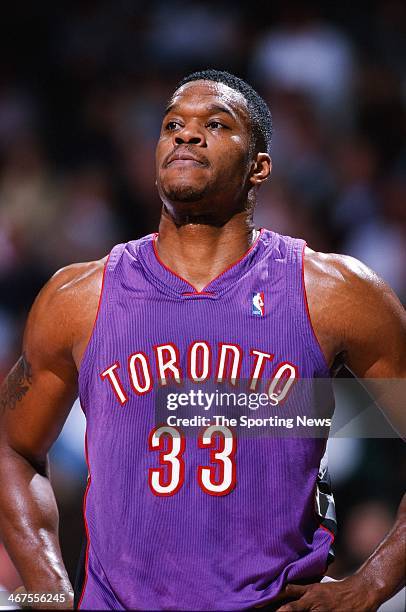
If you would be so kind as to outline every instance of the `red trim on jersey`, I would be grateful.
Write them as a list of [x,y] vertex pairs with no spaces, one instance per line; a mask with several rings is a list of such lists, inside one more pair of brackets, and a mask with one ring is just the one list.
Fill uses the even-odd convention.
[[101,290],[99,296],[97,309],[95,319],[93,323],[92,330],[85,348],[82,354],[81,362],[78,367],[79,372],[84,357],[86,353],[95,329],[99,314],[101,306],[103,293],[104,289],[106,272],[107,267],[110,257],[111,251],[108,256],[104,265],[103,271],[102,280]]
[[[174,495],[180,490],[184,483],[185,475],[185,464],[183,458],[186,446],[186,441],[182,431],[178,427],[162,424],[155,427],[149,434],[148,445],[150,451],[159,451],[159,462],[161,467],[155,468],[149,467],[148,472],[148,484],[151,491],[156,497],[170,497]],[[166,431],[159,436],[159,444],[155,448],[152,443],[153,436],[161,427],[174,429],[179,434],[180,444],[180,448],[178,453],[175,457],[179,463],[179,481],[173,491],[162,493],[157,491],[152,484],[152,477],[153,473],[158,473],[161,487],[168,486],[172,480],[172,465],[171,461],[163,458],[173,451],[173,443],[174,437],[170,432]],[[165,449],[165,437],[168,443]],[[162,485],[162,479],[164,482]]]
[[230,270],[241,262],[256,246],[260,239],[263,233],[264,229],[265,228],[261,228],[257,237],[249,249],[236,261],[231,264],[224,270],[210,281],[203,289],[203,290],[207,288],[207,287],[221,276]]
[[[243,350],[241,346],[230,342],[228,343],[218,342],[218,352],[216,366],[216,381],[220,383],[220,382],[229,381],[234,387],[240,379],[240,374],[242,366],[243,354]],[[228,356],[229,353],[226,348],[224,359],[224,374],[223,378],[219,378],[220,365],[221,361],[222,349],[223,346],[237,348],[238,352],[238,360],[237,371],[235,379],[232,379],[232,373],[234,361],[230,364],[230,360]],[[235,359],[234,352],[232,359]],[[230,376],[227,376],[229,372]]]
[[192,284],[171,269],[163,262],[158,253],[156,245],[156,241],[158,237],[159,233],[155,233],[153,239],[153,247],[156,258],[159,264],[164,267],[167,271],[176,277],[190,286],[194,291],[190,294],[193,295],[200,292],[192,285]]
[[[137,353],[133,353],[128,357],[127,362],[127,368],[129,376],[131,388],[137,395],[141,396],[151,391],[153,387],[154,383],[149,360],[146,354],[142,351],[138,351]],[[133,383],[133,379],[130,368],[130,362],[132,358],[137,355],[142,355],[146,361],[146,365],[150,381],[149,387],[139,392],[135,387]],[[145,387],[146,379],[144,375],[143,369],[139,370],[138,371],[134,362],[134,369],[137,374],[142,371],[142,376],[144,380],[144,385]],[[137,376],[139,381],[140,376]]]
[[[210,343],[206,341],[202,340],[196,340],[189,345],[187,352],[187,370],[188,378],[196,382],[204,382],[211,377],[212,365],[212,349]],[[207,346],[208,350],[208,372],[206,376],[202,379],[202,375],[196,377],[203,380],[196,381],[192,376],[191,369],[191,355],[192,347],[197,344],[201,345],[203,344]],[[197,375],[198,363],[198,352],[196,349],[196,373]],[[203,367],[204,365],[204,359],[203,361]]]
[[245,253],[237,260],[231,264],[224,270],[212,279],[211,279],[209,283],[199,291],[191,283],[181,276],[175,272],[164,263],[160,257],[157,250],[156,243],[159,233],[155,233],[153,239],[153,247],[155,255],[159,263],[170,273],[190,286],[191,286],[194,291],[193,293],[188,293],[185,295],[206,295],[213,295],[214,293],[205,292],[205,289],[211,285],[215,281],[224,274],[240,263],[255,247],[259,241],[265,228],[261,228],[257,237],[253,243]]
[[[114,373],[116,370],[121,368],[120,362],[118,360],[112,364],[101,373],[100,374],[102,381],[108,380],[113,391],[118,401],[123,406],[129,399],[127,394],[125,391],[119,376]],[[117,391],[113,382],[113,375],[117,383],[117,384],[121,392],[124,397],[122,401]],[[110,377],[108,372],[112,369],[112,374]]]
[[[250,356],[254,357],[254,363],[251,369],[250,376],[250,384],[249,386],[250,388],[255,379],[255,387],[251,390],[255,391],[258,383],[262,378],[266,363],[267,358],[271,363],[276,355],[270,353],[266,353],[258,349],[251,348],[249,354]],[[253,378],[257,364],[262,354],[263,357],[261,366],[260,370],[256,379]],[[252,351],[256,351],[260,354],[256,354]]]
[[330,370],[330,366],[328,365],[326,357],[314,329],[310,314],[305,283],[305,251],[307,244],[305,241],[302,251],[302,285],[303,297],[310,328],[316,342],[319,348],[321,354],[326,366],[327,370]]
[[[284,403],[290,394],[291,390],[296,383],[300,376],[298,366],[288,361],[283,361],[285,362],[278,363],[273,371],[269,380],[268,390],[267,392],[269,395],[269,388],[276,378],[276,375],[281,368],[286,365],[290,366],[294,369],[295,373],[291,386],[286,395],[283,399],[278,401],[278,406]],[[283,391],[288,381],[293,377],[287,376],[284,375],[280,377],[273,393],[278,390],[279,385],[283,385],[281,392]]]
[[182,293],[182,296],[195,296],[197,295],[212,296],[216,294],[213,292],[206,292],[202,291],[200,292],[186,292]]
[[88,526],[86,516],[86,505],[88,493],[90,487],[91,481],[90,465],[89,464],[87,444],[87,431],[86,429],[85,438],[85,454],[86,462],[88,469],[88,479],[86,488],[83,500],[83,513],[85,529],[87,541],[86,545],[85,564],[85,575],[83,584],[82,588],[82,592],[78,604],[77,609],[79,610],[82,602],[87,584],[88,576],[89,553],[90,543],[90,539]]
[[[207,428],[199,434],[198,441],[198,447],[201,449],[210,449],[210,463],[215,465],[198,466],[197,480],[202,491],[212,496],[218,497],[227,495],[236,487],[236,468],[235,457],[237,449],[237,438],[233,435],[233,431],[230,427],[224,426],[218,426],[218,428],[212,432],[209,443],[204,443],[204,434]],[[202,476],[203,470],[209,470],[211,483],[215,486],[220,485],[224,480],[224,462],[220,459],[216,459],[216,454],[220,454],[224,452],[226,443],[226,438],[224,434],[224,429],[226,429],[231,433],[232,447],[231,453],[225,457],[231,461],[231,481],[229,486],[223,491],[219,492],[208,489],[204,484]],[[220,440],[220,448],[216,448],[216,441]],[[216,479],[216,472],[218,472],[218,476]]]
[[[174,381],[178,384],[182,384],[183,379],[183,375],[182,370],[180,364],[180,352],[178,347],[174,343],[168,342],[166,344],[161,344],[153,345],[153,349],[158,377],[158,382],[161,387],[166,385],[169,380]],[[162,380],[161,375],[159,360],[158,355],[158,348],[165,349],[166,352],[170,353],[170,349],[165,348],[169,346],[174,349],[176,357],[176,361],[171,365],[178,370],[179,376],[177,380],[175,377],[175,375],[171,369],[169,371],[169,376],[166,375],[167,367],[165,370],[165,366],[168,366],[168,362],[162,364],[162,367],[165,371],[165,376]],[[163,359],[163,351],[161,351],[162,361]]]
[[332,538],[332,543],[335,539],[335,536],[328,528],[321,524],[320,525],[319,527],[328,533]]

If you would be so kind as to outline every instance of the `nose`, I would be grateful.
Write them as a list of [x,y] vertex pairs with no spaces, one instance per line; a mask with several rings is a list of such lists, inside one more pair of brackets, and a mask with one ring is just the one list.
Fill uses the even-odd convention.
[[201,146],[205,146],[205,139],[204,134],[202,130],[197,124],[193,123],[189,123],[182,128],[182,129],[177,131],[174,135],[174,138],[176,145],[185,144],[192,144]]

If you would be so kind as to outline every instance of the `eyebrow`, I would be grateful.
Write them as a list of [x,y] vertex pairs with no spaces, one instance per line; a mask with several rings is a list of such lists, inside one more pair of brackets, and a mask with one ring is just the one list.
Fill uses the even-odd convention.
[[[226,107],[218,104],[212,104],[207,107],[207,110],[208,114],[217,113],[224,113],[230,115],[233,119],[237,119],[235,113]],[[166,109],[164,113],[164,117],[175,109],[179,106],[175,103],[169,105]]]

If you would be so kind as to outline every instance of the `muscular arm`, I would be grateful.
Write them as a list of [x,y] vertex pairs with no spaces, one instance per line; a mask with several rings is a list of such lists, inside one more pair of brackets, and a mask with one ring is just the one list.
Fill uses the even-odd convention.
[[0,392],[0,532],[6,547],[21,576],[27,591],[63,593],[67,595],[68,607],[72,606],[72,590],[62,558],[58,538],[58,512],[54,495],[50,482],[47,455],[49,449],[59,434],[77,394],[77,368],[92,328],[100,292],[103,261],[89,264],[79,264],[63,269],[54,276],[39,294],[29,315],[23,341],[23,354],[2,384]]
[[[305,281],[310,313],[315,332],[328,362],[331,366],[339,360],[364,382],[390,421],[402,436],[406,437],[405,389],[406,385],[406,313],[393,291],[375,274],[360,262],[350,257],[316,253],[308,249],[305,258]],[[350,609],[356,612],[374,610],[404,586],[406,575],[406,494],[401,501],[395,523],[391,531],[371,556],[355,574],[339,582],[304,586],[291,585],[287,587],[286,594],[295,598],[294,602],[280,608],[281,612],[292,610],[337,610]]]
[[305,280],[310,313],[314,328],[322,349],[330,365],[338,362],[345,364],[368,389],[378,402],[382,410],[401,436],[406,438],[406,417],[404,401],[406,386],[406,312],[400,301],[388,285],[366,266],[352,257],[316,253],[309,250],[305,263]]

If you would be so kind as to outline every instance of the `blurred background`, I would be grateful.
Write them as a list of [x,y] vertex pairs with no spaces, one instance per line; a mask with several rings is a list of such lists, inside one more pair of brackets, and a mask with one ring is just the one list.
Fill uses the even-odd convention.
[[[274,117],[273,178],[261,189],[256,224],[283,233],[305,238],[313,249],[350,254],[366,262],[389,283],[406,303],[406,4],[397,0],[380,0],[366,4],[343,1],[338,3],[281,1],[248,3],[224,2],[97,0],[23,3],[19,1],[3,3],[0,25],[0,369],[2,378],[19,355],[24,321],[37,291],[57,269],[69,263],[102,258],[115,243],[131,240],[156,230],[161,207],[154,185],[154,151],[164,105],[177,83],[189,71],[211,67],[228,70],[248,80],[268,102]],[[345,438],[332,441],[330,459],[339,523],[336,560],[328,573],[341,578],[357,568],[389,530],[404,487],[406,468],[405,450],[399,440]],[[82,502],[86,473],[83,456],[84,419],[77,403],[52,454],[54,483],[60,507],[62,548],[69,572],[73,577],[82,538]],[[4,551],[0,547],[0,584],[11,590],[20,583]]]

